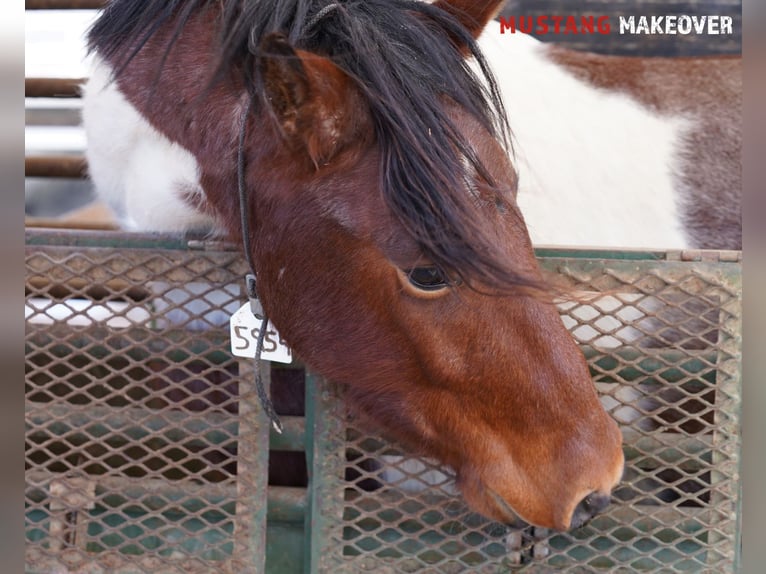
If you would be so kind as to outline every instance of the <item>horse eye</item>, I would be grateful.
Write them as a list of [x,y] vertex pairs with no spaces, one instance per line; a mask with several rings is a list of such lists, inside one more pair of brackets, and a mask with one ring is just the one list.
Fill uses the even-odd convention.
[[426,267],[419,267],[408,270],[404,270],[408,279],[411,284],[418,289],[425,291],[436,291],[446,288],[449,284],[447,279],[441,271],[437,267],[431,266]]

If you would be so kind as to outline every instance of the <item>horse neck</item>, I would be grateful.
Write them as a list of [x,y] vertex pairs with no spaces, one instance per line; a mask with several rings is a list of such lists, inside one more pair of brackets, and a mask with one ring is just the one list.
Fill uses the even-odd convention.
[[118,80],[119,89],[144,118],[164,136],[190,153],[197,162],[200,182],[207,193],[215,193],[220,213],[230,213],[233,220],[238,217],[237,182],[237,145],[247,98],[242,81],[233,72],[207,90],[214,71],[214,62],[211,55],[217,53],[215,46],[217,32],[205,19],[193,14],[167,54],[165,46],[171,39],[173,27],[172,21],[160,29],[120,73]]

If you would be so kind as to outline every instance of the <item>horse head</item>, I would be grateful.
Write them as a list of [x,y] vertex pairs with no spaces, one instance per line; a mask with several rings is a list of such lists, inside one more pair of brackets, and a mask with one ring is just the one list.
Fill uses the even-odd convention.
[[[233,25],[222,45],[208,28],[219,2],[194,1],[200,15],[182,5],[167,21],[183,27],[185,33],[159,32],[134,44],[135,57],[121,64],[117,82],[129,101],[167,138],[188,150],[198,164],[199,180],[209,207],[234,238],[242,236],[234,175],[242,166],[250,205],[250,244],[264,308],[287,342],[310,367],[330,379],[347,384],[350,398],[359,410],[405,444],[452,467],[466,500],[477,512],[506,523],[517,519],[562,530],[579,525],[605,507],[624,467],[620,432],[600,404],[583,355],[563,324],[542,279],[515,194],[517,184],[501,104],[474,41],[501,2],[298,2],[281,25],[252,24],[270,10],[266,1],[222,13],[221,26]],[[173,70],[201,70],[214,80],[203,93],[173,79]],[[225,53],[236,65],[201,65]],[[243,127],[245,136],[239,155],[237,135]],[[98,27],[92,43],[99,52]],[[163,63],[168,74],[156,74]],[[146,84],[160,78],[152,90]]]

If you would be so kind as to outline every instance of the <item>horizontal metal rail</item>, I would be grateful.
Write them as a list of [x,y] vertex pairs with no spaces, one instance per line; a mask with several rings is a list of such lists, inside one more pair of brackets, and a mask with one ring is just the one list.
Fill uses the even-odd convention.
[[[45,427],[45,431],[33,431],[29,436],[41,435],[63,437],[71,444],[93,440],[93,436],[107,435],[119,429],[119,441],[125,444],[151,437],[161,436],[168,441],[203,447],[236,441],[238,423],[231,420],[231,415],[219,412],[205,413],[194,413],[164,409],[160,411],[137,407],[115,408],[89,405],[85,407],[73,405],[53,404],[27,401],[25,406],[26,420],[35,427]],[[284,428],[281,434],[271,429],[269,446],[272,450],[291,451],[303,451],[305,438],[305,417],[282,415],[280,419]]]
[[[95,498],[98,504],[106,507],[113,506],[118,507],[124,504],[125,499],[141,500],[145,511],[152,510],[179,513],[193,513],[207,510],[210,506],[230,510],[232,515],[238,496],[237,484],[232,480],[220,483],[208,483],[202,484],[193,480],[136,479],[127,477],[111,476],[90,476],[85,478],[95,483]],[[268,486],[268,519],[283,522],[302,522],[304,518],[306,489],[297,487]],[[44,502],[48,495],[45,491],[53,481],[60,480],[66,481],[68,477],[51,472],[35,470],[26,472],[28,498],[34,502]],[[178,504],[171,502],[180,499],[184,501]]]
[[25,10],[52,10],[75,9],[79,10],[88,9],[98,9],[102,8],[107,4],[106,0],[25,0]]
[[37,78],[29,77],[25,79],[25,97],[34,98],[79,98],[81,95],[81,87],[85,79],[83,78]]
[[86,179],[88,173],[86,159],[81,156],[51,155],[44,155],[40,156],[29,156],[25,157],[25,177],[32,177],[59,178],[74,179]]

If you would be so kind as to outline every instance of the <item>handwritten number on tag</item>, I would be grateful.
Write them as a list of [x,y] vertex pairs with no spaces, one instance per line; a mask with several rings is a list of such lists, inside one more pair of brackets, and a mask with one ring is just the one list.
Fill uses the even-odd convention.
[[[231,316],[230,325],[231,347],[232,353],[236,356],[254,358],[256,349],[258,336],[263,325],[263,316],[253,314],[249,303],[247,303]],[[288,363],[292,362],[292,354],[290,349],[271,323],[269,321],[264,339],[260,359]]]
[[[260,329],[256,328],[249,328],[243,325],[237,325],[232,328],[236,338],[241,344],[232,348],[237,351],[246,351],[251,345],[251,341],[256,342],[260,333]],[[271,353],[276,351],[280,345],[286,345],[286,343],[281,339],[276,331],[268,330],[264,337],[263,347],[262,351],[266,353]],[[249,329],[249,338],[247,335]]]

